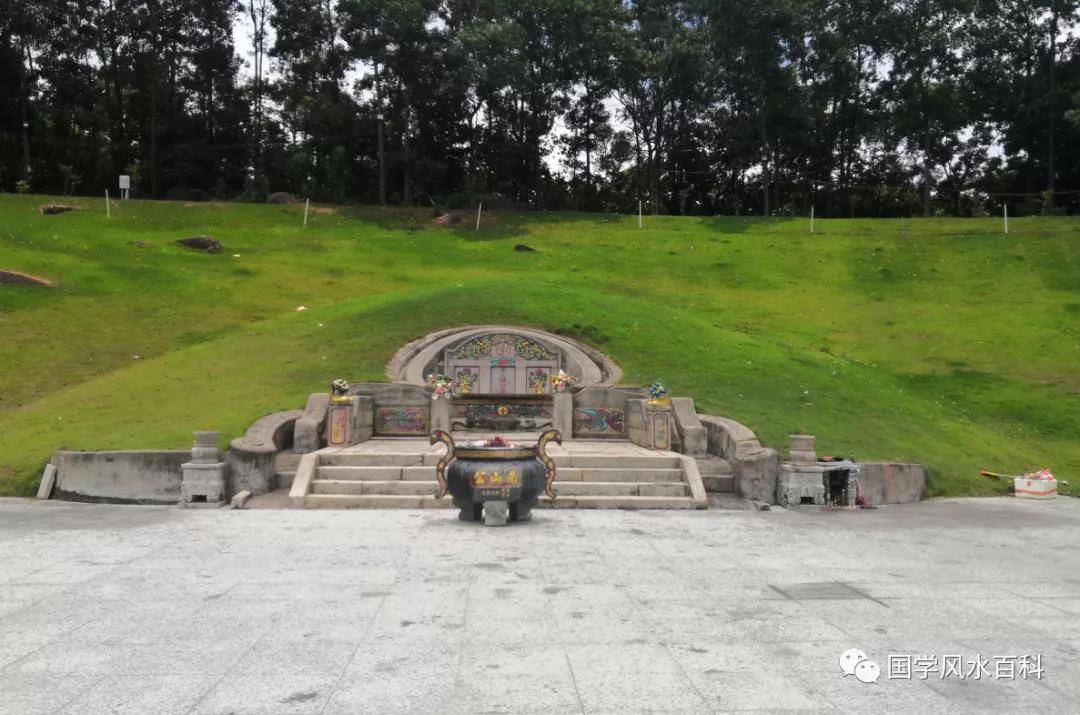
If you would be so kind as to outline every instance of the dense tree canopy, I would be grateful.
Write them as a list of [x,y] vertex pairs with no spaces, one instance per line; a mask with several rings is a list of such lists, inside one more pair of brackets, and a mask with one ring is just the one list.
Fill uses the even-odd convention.
[[[261,200],[271,191],[288,191],[322,200],[457,206],[476,204],[617,211],[696,214],[817,212],[829,216],[966,215],[1009,207],[1014,214],[1080,210],[1080,2],[1073,0],[48,0],[8,0],[0,5],[0,190],[87,194],[115,187],[118,173],[132,174],[135,196]],[[252,44],[234,45],[234,30]]]

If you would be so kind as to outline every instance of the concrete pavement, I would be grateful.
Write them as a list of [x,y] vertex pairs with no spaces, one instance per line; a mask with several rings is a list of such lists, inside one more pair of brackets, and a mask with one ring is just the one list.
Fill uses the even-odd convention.
[[[0,713],[78,713],[699,712],[758,709],[880,712],[1073,711],[1080,696],[1080,501],[1062,498],[1045,504],[1006,499],[936,501],[853,513],[544,511],[532,522],[499,529],[457,522],[453,511],[201,510],[0,500]],[[839,656],[854,647],[880,666],[879,681],[866,684],[840,671]],[[910,679],[889,678],[889,655],[917,666]]]

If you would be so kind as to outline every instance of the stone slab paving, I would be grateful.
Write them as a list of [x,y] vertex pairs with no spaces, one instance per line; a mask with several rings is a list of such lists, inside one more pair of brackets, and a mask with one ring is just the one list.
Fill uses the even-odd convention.
[[[876,712],[1075,711],[1080,695],[1080,501],[1061,498],[1048,504],[1008,500],[948,500],[854,512],[659,512],[543,511],[532,522],[498,529],[458,522],[450,511],[203,510],[0,500],[0,713],[452,713],[701,712],[755,709]],[[888,655],[977,658],[1041,655],[1042,677],[888,679]],[[839,655],[857,647],[882,666],[880,681],[865,684],[840,672]]]

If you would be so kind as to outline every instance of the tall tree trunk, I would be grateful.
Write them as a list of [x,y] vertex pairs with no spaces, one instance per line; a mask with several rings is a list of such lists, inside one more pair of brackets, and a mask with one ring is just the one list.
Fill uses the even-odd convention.
[[413,203],[412,193],[410,163],[409,124],[407,119],[402,139],[403,157],[402,156],[403,176],[403,199],[402,203],[407,206]]
[[759,127],[761,144],[762,170],[762,183],[763,215],[767,217],[771,213],[770,196],[771,172],[770,165],[770,154],[766,123],[765,112],[761,112]]
[[376,61],[374,66],[377,112],[377,129],[378,163],[379,205],[386,205],[387,199],[384,136],[384,119],[381,88],[381,81],[379,71],[379,65]]
[[151,166],[150,177],[151,186],[150,189],[152,198],[156,198],[159,196],[158,187],[158,176],[157,113],[158,75],[155,70],[151,85],[151,102],[149,123],[150,141],[150,162]]
[[930,154],[931,139],[929,128],[924,131],[923,144],[923,182],[922,193],[923,217],[931,217],[931,183],[932,177],[930,165]]
[[31,157],[29,135],[29,112],[30,74],[32,70],[32,56],[29,44],[24,42],[23,47],[24,56],[21,77],[20,108],[22,156],[21,177],[28,183],[31,179]]
[[1057,110],[1056,93],[1056,75],[1057,39],[1059,20],[1059,9],[1057,0],[1052,0],[1051,5],[1049,74],[1049,103],[1048,114],[1049,118],[1048,139],[1048,172],[1046,189],[1047,193],[1044,209],[1052,209],[1054,205],[1054,193],[1056,189],[1056,146],[1056,114]]

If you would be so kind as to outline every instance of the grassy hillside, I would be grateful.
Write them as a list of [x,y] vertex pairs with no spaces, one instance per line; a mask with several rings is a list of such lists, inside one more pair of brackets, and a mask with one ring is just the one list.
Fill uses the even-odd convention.
[[[979,469],[1012,472],[1046,466],[1080,486],[1080,220],[1064,218],[1014,220],[1007,238],[996,220],[820,220],[812,236],[804,220],[649,218],[641,231],[633,218],[583,214],[488,215],[479,234],[468,220],[453,229],[436,226],[431,210],[320,208],[302,230],[302,206],[123,202],[107,220],[102,201],[75,200],[80,210],[52,217],[36,213],[46,198],[0,195],[0,267],[51,277],[55,288],[0,285],[0,493],[29,494],[45,461],[54,449],[186,448],[193,429],[212,427],[232,437],[266,412],[297,407],[332,378],[383,379],[385,361],[401,344],[437,328],[487,322],[535,325],[592,343],[622,364],[628,384],[665,379],[676,393],[696,397],[699,411],[729,415],[753,427],[766,444],[786,450],[787,433],[807,431],[818,435],[819,452],[924,462],[931,467],[930,494],[987,494],[1002,487],[978,476]],[[226,248],[214,256],[175,246],[174,239],[210,233]]]

